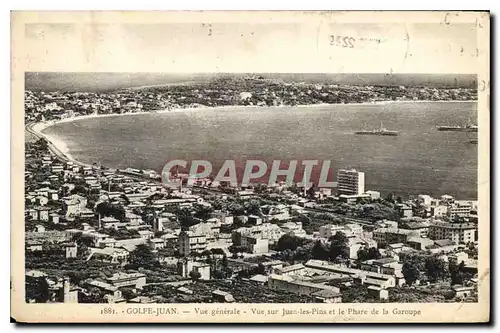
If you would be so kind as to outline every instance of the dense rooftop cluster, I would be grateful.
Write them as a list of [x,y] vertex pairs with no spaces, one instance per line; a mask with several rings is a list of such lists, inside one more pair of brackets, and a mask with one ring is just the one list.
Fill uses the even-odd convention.
[[477,301],[477,202],[460,200],[445,194],[437,199],[424,194],[405,200],[391,195],[381,199],[380,192],[372,190],[350,195],[338,194],[331,189],[315,188],[303,189],[300,184],[289,186],[283,183],[267,186],[258,184],[235,188],[201,179],[192,187],[162,185],[153,171],[139,170],[114,170],[95,165],[85,165],[56,154],[42,137],[26,143],[25,195],[26,259],[26,301],[31,302],[137,303],[222,302],[432,302]]

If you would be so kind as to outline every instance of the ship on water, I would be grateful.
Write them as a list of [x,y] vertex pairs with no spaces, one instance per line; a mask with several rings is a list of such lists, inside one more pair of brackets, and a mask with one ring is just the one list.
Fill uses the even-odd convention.
[[382,122],[380,128],[380,129],[371,130],[367,130],[357,131],[354,133],[357,135],[369,135],[388,136],[396,136],[400,133],[398,131],[386,130],[388,129],[384,128]]
[[478,126],[470,123],[467,124],[462,126],[461,125],[451,126],[440,126],[436,129],[439,131],[448,131],[467,132],[477,132],[478,130]]
[[478,140],[476,139],[472,139],[468,142],[471,144],[478,144]]

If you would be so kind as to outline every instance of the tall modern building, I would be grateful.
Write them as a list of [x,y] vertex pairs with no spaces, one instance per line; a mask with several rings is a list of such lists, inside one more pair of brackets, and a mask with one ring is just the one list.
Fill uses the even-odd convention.
[[354,169],[348,170],[344,169],[340,169],[337,173],[337,183],[338,183],[337,187],[338,195],[362,195],[365,191],[365,176],[364,172],[359,172]]

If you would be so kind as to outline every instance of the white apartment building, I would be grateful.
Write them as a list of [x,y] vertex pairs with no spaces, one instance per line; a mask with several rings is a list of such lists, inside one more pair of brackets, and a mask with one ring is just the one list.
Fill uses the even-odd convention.
[[350,224],[347,224],[343,227],[344,231],[343,231],[346,236],[349,237],[360,235],[363,233],[363,229],[361,225],[353,223],[348,223]]
[[365,191],[365,176],[364,172],[359,172],[354,169],[346,170],[348,169],[340,169],[337,173],[337,182],[338,184],[337,191],[339,195],[345,194],[346,195],[362,195]]
[[328,224],[329,225],[321,226],[319,229],[319,235],[321,238],[325,238],[327,239],[334,235],[338,232],[344,232],[344,228],[341,226],[340,225]]
[[428,232],[429,238],[434,240],[449,239],[453,241],[456,244],[472,242],[476,241],[476,236],[477,226],[473,224],[460,223],[435,222],[429,226],[429,230]]
[[427,207],[431,206],[433,200],[434,200],[431,196],[424,194],[419,194],[417,199],[423,206],[427,206]]
[[468,201],[455,201],[450,207],[449,212],[450,210],[450,216],[451,218],[458,217],[469,217],[473,208],[472,206],[472,202]]
[[196,234],[202,234],[206,236],[208,242],[209,241],[213,241],[219,237],[221,225],[220,221],[217,219],[213,218],[201,223],[199,223],[190,227],[189,226],[189,231],[191,231],[195,233]]
[[265,239],[258,236],[252,235],[248,235],[242,234],[240,240],[240,244],[241,246],[246,248],[249,253],[255,254],[259,254],[268,253],[269,251],[269,239]]
[[305,231],[302,227],[302,222],[285,222],[281,227],[284,233],[285,233],[291,236],[302,237],[306,237],[306,235],[307,235]]
[[211,276],[211,272],[210,265],[205,263],[191,260],[182,259],[178,261],[177,266],[178,274],[186,278],[190,277],[190,273],[193,271],[200,273],[200,280],[210,280]]
[[242,235],[247,235],[256,236],[264,239],[268,239],[270,243],[277,242],[284,233],[280,227],[275,224],[266,223],[256,226],[239,228],[232,231],[233,244],[239,245],[238,237]]
[[86,208],[87,202],[87,198],[84,197],[76,194],[75,194],[68,197],[64,198],[64,206],[66,211],[66,215],[67,217],[71,217],[79,214],[82,210]]
[[142,288],[146,283],[146,275],[141,273],[127,273],[119,272],[121,273],[116,273],[112,276],[106,279],[109,284],[115,287],[125,287]]
[[449,207],[445,205],[438,205],[432,209],[432,216],[438,218],[444,217],[448,215]]

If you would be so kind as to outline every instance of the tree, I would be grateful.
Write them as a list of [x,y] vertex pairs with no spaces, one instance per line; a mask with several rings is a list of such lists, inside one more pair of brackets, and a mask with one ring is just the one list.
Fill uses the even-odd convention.
[[178,220],[180,224],[182,230],[186,231],[192,226],[198,224],[199,221],[194,218],[191,213],[190,209],[184,208],[180,209],[177,215],[178,215]]
[[121,193],[119,196],[119,199],[120,197],[123,201],[124,199],[125,205],[129,206],[128,205],[130,204],[130,200],[125,194]]
[[382,256],[381,255],[378,249],[374,247],[370,247],[372,248],[360,248],[357,252],[358,261],[362,262],[368,260],[374,259],[378,259]]
[[278,251],[283,251],[288,249],[293,251],[296,250],[299,245],[299,241],[298,237],[287,235],[289,234],[285,234],[278,239],[277,247]]
[[210,258],[212,255],[212,251],[211,251],[207,249],[208,250],[204,250],[201,254],[202,257]]
[[82,233],[78,233],[74,235],[74,240],[81,248],[81,246],[92,247],[94,246],[94,239],[87,235],[83,235]]
[[223,270],[216,270],[215,272],[214,270],[213,277],[215,279],[224,279],[226,276]]
[[26,295],[25,297],[27,302],[33,299],[37,303],[45,303],[49,300],[50,296],[49,290],[49,286],[46,279],[43,277],[39,278],[36,278],[30,281],[26,281],[26,289],[25,291]]
[[466,223],[465,218],[461,217],[457,215],[455,215],[451,220],[452,223]]
[[299,195],[301,193],[301,189],[298,187],[296,183],[293,183],[288,189],[293,193]]
[[50,199],[49,199],[46,205],[54,210],[59,210],[63,208],[63,204],[61,202]]
[[254,192],[259,194],[264,193],[265,193],[267,189],[267,185],[263,184],[257,184],[254,188]]
[[100,202],[96,207],[96,212],[101,216],[111,216],[121,221],[123,221],[125,217],[125,209],[120,205],[110,204],[112,203],[106,202]]
[[289,262],[292,264],[294,264],[294,253],[293,251],[289,249],[285,249],[285,250],[280,252],[279,255],[280,260],[287,262]]
[[194,270],[190,272],[189,275],[193,282],[197,282],[201,277],[201,275],[198,271],[194,271]]
[[144,244],[139,244],[135,249],[135,250],[130,253],[130,264],[138,266],[136,267],[141,267],[149,269],[151,268],[158,267],[160,263],[156,259],[150,248]]
[[393,203],[394,203],[395,199],[394,201],[394,195],[393,193],[389,193],[386,198],[385,200],[388,202]]
[[102,291],[95,287],[92,287],[87,295],[84,295],[84,296],[81,303],[103,303],[105,294]]
[[321,240],[317,240],[314,245],[311,251],[311,256],[313,259],[324,260],[328,260],[329,256],[328,254],[328,250]]
[[402,267],[402,273],[404,277],[407,284],[411,286],[413,283],[420,279],[420,272],[418,268],[416,263],[413,261],[405,261]]
[[201,204],[197,204],[194,206],[195,210],[195,217],[196,217],[202,220],[206,220],[210,218],[212,211],[213,211],[211,205]]
[[425,266],[426,272],[428,279],[432,282],[438,282],[436,281],[441,280],[445,279],[448,274],[446,263],[441,259],[436,256],[430,256],[426,258],[425,262]]
[[347,244],[348,244],[348,240],[344,233],[342,232],[337,232],[336,234],[331,237],[330,238],[329,258],[333,261],[338,261],[342,259],[347,259],[349,256],[346,250]]
[[135,297],[135,294],[133,289],[128,287],[124,287],[126,288],[121,288],[123,298],[127,299],[125,300],[131,299]]
[[228,268],[228,259],[226,255],[224,254],[221,261],[221,267],[224,268]]
[[304,214],[300,214],[299,212],[299,215],[295,217],[297,221],[302,223],[303,226],[307,226],[311,224],[311,218]]
[[231,215],[240,215],[244,214],[245,211],[243,206],[240,204],[235,202],[231,202],[227,207],[227,209]]
[[451,281],[451,285],[459,284],[463,284],[465,280],[469,277],[466,276],[465,269],[465,264],[463,261],[459,264],[457,266],[457,262],[456,259],[451,259],[449,262],[449,270]]
[[242,246],[238,245],[230,245],[228,249],[230,253],[234,254],[233,255],[233,258],[237,258],[237,255],[246,251],[246,248]]
[[192,250],[189,254],[190,257],[199,258],[203,255],[199,252],[194,250]]
[[213,253],[211,254],[217,255],[221,255],[225,256],[225,253],[223,249],[221,248],[212,248],[210,251]]
[[167,233],[163,231],[156,231],[154,235],[155,238],[159,238]]
[[386,219],[393,220],[397,219],[400,216],[396,208],[391,204],[378,203],[374,202],[368,204],[358,205],[352,215],[363,218],[369,219],[374,221]]
[[296,249],[293,256],[293,260],[302,261],[307,261],[310,259],[311,255],[311,251],[312,247],[308,245],[306,249],[306,246],[301,246]]
[[374,296],[370,295],[367,285],[355,285],[350,287],[349,287],[342,290],[342,303],[361,303],[374,302]]
[[257,215],[261,216],[262,214],[260,207],[260,202],[257,200],[251,200],[247,202],[246,202],[244,206],[246,210],[249,215]]
[[474,243],[472,242],[471,241],[468,245],[466,250],[465,251],[468,255],[470,258],[477,259],[478,257],[478,250]]
[[306,192],[308,198],[313,199],[315,198],[315,195],[316,191],[314,185],[314,183]]
[[82,271],[71,271],[67,273],[68,278],[69,277],[71,284],[75,285],[79,285],[81,282],[90,277],[89,274],[90,273],[86,270]]
[[214,271],[214,278],[219,279],[225,278],[231,275],[232,274],[232,270],[229,267],[228,259],[225,253],[220,262],[220,267],[219,269]]
[[70,192],[70,194],[73,194],[86,195],[88,192],[87,188],[82,185],[76,185]]

